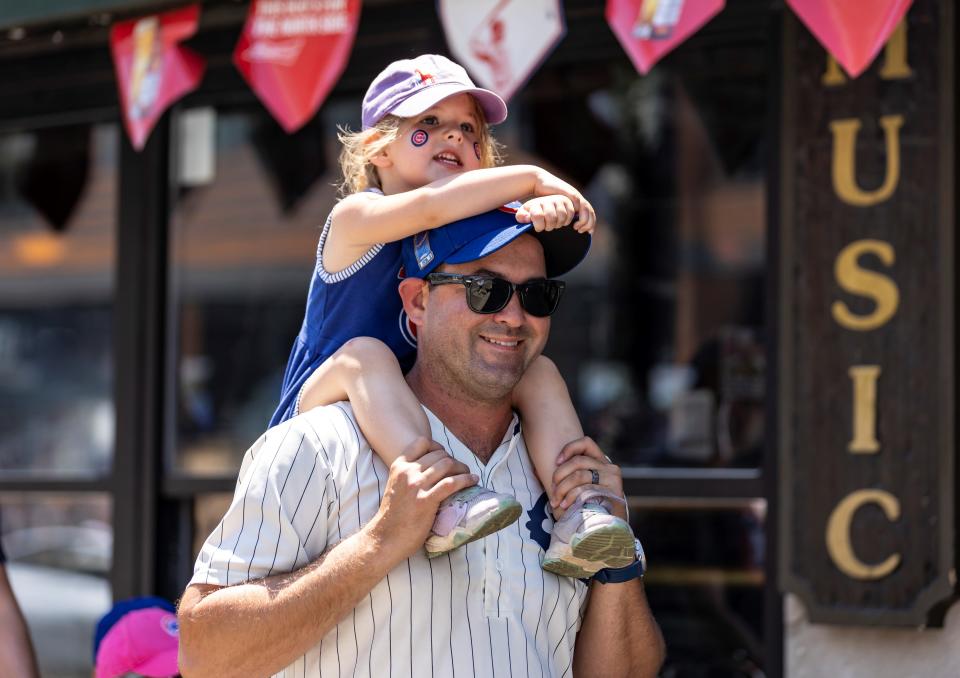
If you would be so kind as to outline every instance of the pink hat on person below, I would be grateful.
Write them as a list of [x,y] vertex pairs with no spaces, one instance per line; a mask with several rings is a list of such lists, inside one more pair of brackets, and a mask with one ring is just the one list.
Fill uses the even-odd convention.
[[178,626],[175,613],[159,607],[149,607],[124,613],[101,638],[96,654],[96,678],[113,678],[131,673],[157,678],[175,676],[179,673],[177,657],[178,653]]
[[420,114],[446,98],[461,93],[471,94],[479,103],[488,124],[498,124],[507,118],[507,106],[501,97],[494,92],[476,86],[463,67],[440,55],[425,54],[412,59],[405,59],[392,62],[371,83],[364,97],[362,105],[362,128],[367,129],[372,127],[386,115],[391,114],[401,117],[409,117]]

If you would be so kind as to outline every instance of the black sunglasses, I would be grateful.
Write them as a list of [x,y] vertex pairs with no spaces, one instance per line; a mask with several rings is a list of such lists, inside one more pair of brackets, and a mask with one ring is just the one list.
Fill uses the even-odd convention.
[[514,292],[518,293],[521,306],[530,315],[538,317],[548,317],[556,311],[565,286],[563,280],[543,279],[522,283],[513,283],[500,277],[479,274],[469,275],[436,272],[427,275],[426,280],[432,285],[459,284],[465,287],[467,304],[472,311],[481,314],[492,314],[500,311],[507,306]]

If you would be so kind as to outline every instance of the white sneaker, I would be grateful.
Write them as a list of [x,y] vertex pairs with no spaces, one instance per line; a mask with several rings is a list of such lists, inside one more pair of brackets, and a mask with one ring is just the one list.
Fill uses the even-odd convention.
[[521,506],[515,498],[509,495],[497,493],[480,486],[476,485],[455,493],[441,503],[431,534],[424,544],[428,559],[439,556],[472,541],[479,539],[510,525],[518,519],[522,510]]
[[588,578],[601,569],[626,567],[635,560],[635,544],[634,535],[628,523],[610,513],[608,499],[602,495],[585,493],[554,525],[550,543],[542,562],[542,569],[558,575],[579,578]]

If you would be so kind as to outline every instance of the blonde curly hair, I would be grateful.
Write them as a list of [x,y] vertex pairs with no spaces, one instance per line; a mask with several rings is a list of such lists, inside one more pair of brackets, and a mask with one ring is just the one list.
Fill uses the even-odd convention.
[[[339,157],[342,180],[338,187],[340,194],[344,196],[365,190],[372,187],[382,188],[376,167],[370,161],[399,137],[399,131],[403,118],[388,114],[372,127],[364,130],[354,132],[345,127],[338,127],[338,138],[342,145]],[[482,167],[492,167],[502,163],[501,146],[494,138],[479,103],[473,98],[475,112],[480,123],[479,127],[480,161]]]

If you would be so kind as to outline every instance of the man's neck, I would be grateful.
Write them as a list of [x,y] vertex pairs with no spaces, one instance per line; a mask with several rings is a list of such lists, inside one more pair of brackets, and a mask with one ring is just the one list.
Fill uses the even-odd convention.
[[483,464],[487,463],[502,441],[513,415],[509,397],[495,401],[479,400],[448,388],[436,380],[429,378],[416,364],[407,375],[408,384],[423,405],[430,409],[444,424]]

